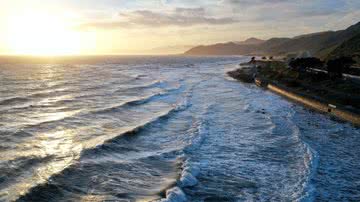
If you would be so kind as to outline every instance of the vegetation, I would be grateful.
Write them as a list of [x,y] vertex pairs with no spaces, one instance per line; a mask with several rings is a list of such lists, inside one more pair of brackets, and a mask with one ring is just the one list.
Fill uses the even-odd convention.
[[[351,74],[355,74],[356,72],[357,71],[350,67],[356,63],[352,58],[353,57],[339,57],[335,59],[328,60],[325,67],[325,62],[324,62],[319,59],[314,57],[309,57],[311,58],[302,58],[292,59],[289,65],[290,68],[296,71],[302,72],[306,72],[311,73],[306,76],[310,76],[313,77],[317,75],[320,76],[319,72],[314,70],[317,69],[326,69],[329,77],[334,79],[338,78],[342,78],[342,75],[345,73]],[[324,75],[321,75],[322,79]]]
[[250,71],[247,69],[236,69],[238,70],[231,71],[227,73],[229,76],[236,79],[246,83],[253,83],[254,81],[254,76],[251,71]]
[[258,77],[262,78],[264,80],[278,81],[284,83],[285,83],[290,86],[296,86],[298,85],[297,80],[300,78],[301,74],[300,72],[290,68],[288,68],[286,64],[282,62],[276,61],[273,61],[269,62],[265,62],[262,64],[260,64],[261,68],[258,68]]
[[[356,79],[341,79],[343,73],[348,71],[349,68],[354,62],[350,57],[340,57],[340,58],[329,60],[326,65],[320,59],[314,58],[304,58],[294,59],[291,63],[290,68],[285,62],[277,61],[273,61],[255,60],[253,59],[251,63],[243,64],[248,66],[232,72],[227,73],[232,77],[244,82],[254,82],[254,75],[265,83],[273,83],[285,87],[287,87],[295,92],[321,101],[338,105],[350,106],[356,109],[360,109],[360,85]],[[321,69],[327,67],[329,72],[319,71],[314,71],[310,68],[317,68]],[[256,68],[248,64],[256,64]]]
[[[325,102],[331,103],[351,106],[360,110],[360,85],[351,80],[347,80],[331,77],[327,73],[319,71],[300,71],[293,68],[289,68],[285,63],[277,61],[272,61],[270,62],[261,62],[260,64],[261,68],[258,69],[258,78],[264,81],[288,87],[298,93],[306,95],[315,99],[325,100]],[[339,58],[334,62],[344,65],[345,69],[349,64],[347,58]]]
[[248,63],[251,64],[252,64],[256,62],[256,58],[254,57],[252,57],[250,62]]
[[[277,40],[271,39],[255,46],[242,46],[232,47],[231,51],[241,49],[238,53],[269,55],[281,53],[285,54],[291,52],[296,53],[300,51],[307,50],[315,55],[322,56],[321,59],[314,57],[292,59],[287,65],[285,62],[274,61],[270,58],[267,62],[264,56],[262,61],[251,60],[251,64],[256,64],[257,68],[256,76],[266,83],[273,83],[282,86],[287,87],[294,92],[320,100],[329,103],[360,109],[360,84],[358,79],[350,78],[342,79],[344,73],[351,74],[360,75],[360,68],[356,68],[355,63],[360,64],[360,22],[344,30],[333,32],[327,32],[301,36],[290,39],[281,39]],[[252,80],[250,71],[243,71],[234,72],[237,77],[248,81]],[[327,72],[323,71],[318,71],[317,69],[327,70]],[[269,45],[270,41],[273,41],[273,45]],[[260,51],[258,54],[252,51]],[[244,76],[247,72],[248,78]],[[212,48],[211,46],[206,48]]]
[[[360,50],[360,33],[358,34],[352,38],[346,41],[334,50],[329,54],[328,59],[332,59],[340,57],[348,57],[359,58]],[[356,61],[359,63],[360,63],[360,61]]]
[[304,71],[315,68],[322,68],[324,64],[320,59],[313,57],[309,57],[311,58],[299,58],[292,60],[289,64],[290,67],[295,70],[300,71]]
[[331,78],[341,78],[343,74],[349,72],[350,68],[356,62],[350,57],[340,57],[340,58],[329,60],[327,63],[327,70]]

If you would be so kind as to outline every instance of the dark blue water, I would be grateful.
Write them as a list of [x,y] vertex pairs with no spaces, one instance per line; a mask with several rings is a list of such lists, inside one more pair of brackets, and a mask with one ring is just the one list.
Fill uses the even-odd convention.
[[0,65],[0,201],[199,201],[360,201],[360,131],[349,124],[335,121],[324,115],[312,112],[271,93],[258,88],[253,85],[239,83],[225,76],[227,71],[237,68],[237,64],[249,59],[244,57],[99,57],[37,65],[35,61]]

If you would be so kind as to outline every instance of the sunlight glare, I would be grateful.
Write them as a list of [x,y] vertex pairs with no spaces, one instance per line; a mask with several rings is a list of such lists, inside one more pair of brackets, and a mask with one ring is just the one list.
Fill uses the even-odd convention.
[[79,34],[69,29],[65,20],[58,16],[45,13],[33,12],[15,16],[10,18],[9,22],[9,37],[8,42],[13,54],[28,55],[64,55],[79,54],[80,50],[80,38]]

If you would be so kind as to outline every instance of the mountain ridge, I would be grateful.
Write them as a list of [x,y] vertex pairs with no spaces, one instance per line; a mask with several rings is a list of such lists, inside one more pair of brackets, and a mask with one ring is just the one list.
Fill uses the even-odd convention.
[[[322,58],[326,58],[328,54],[335,50],[339,46],[356,35],[360,33],[360,22],[359,22],[343,30],[312,33],[296,36],[292,38],[280,37],[267,40],[263,40],[255,38],[250,38],[239,44],[234,42],[220,43],[204,46],[197,46],[185,52],[186,55],[271,55],[275,56],[286,55],[292,53],[297,53],[307,51],[312,55]],[[252,41],[264,41],[260,43],[243,43],[249,40]]]
[[234,42],[235,43],[241,45],[251,45],[260,44],[265,42],[265,40],[259,39],[254,37],[250,37],[252,38],[249,38],[244,41]]

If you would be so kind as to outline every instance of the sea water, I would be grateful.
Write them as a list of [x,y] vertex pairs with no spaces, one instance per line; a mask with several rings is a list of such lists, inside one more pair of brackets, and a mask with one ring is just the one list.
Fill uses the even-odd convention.
[[279,96],[250,84],[244,84],[227,77],[226,72],[238,68],[239,63],[247,61],[249,57],[196,57],[174,56],[159,57],[141,56],[108,56],[104,57],[61,59],[54,61],[4,60],[0,66],[0,201],[200,201],[360,201],[360,131],[349,124],[335,121],[324,115],[316,113],[288,101]]

